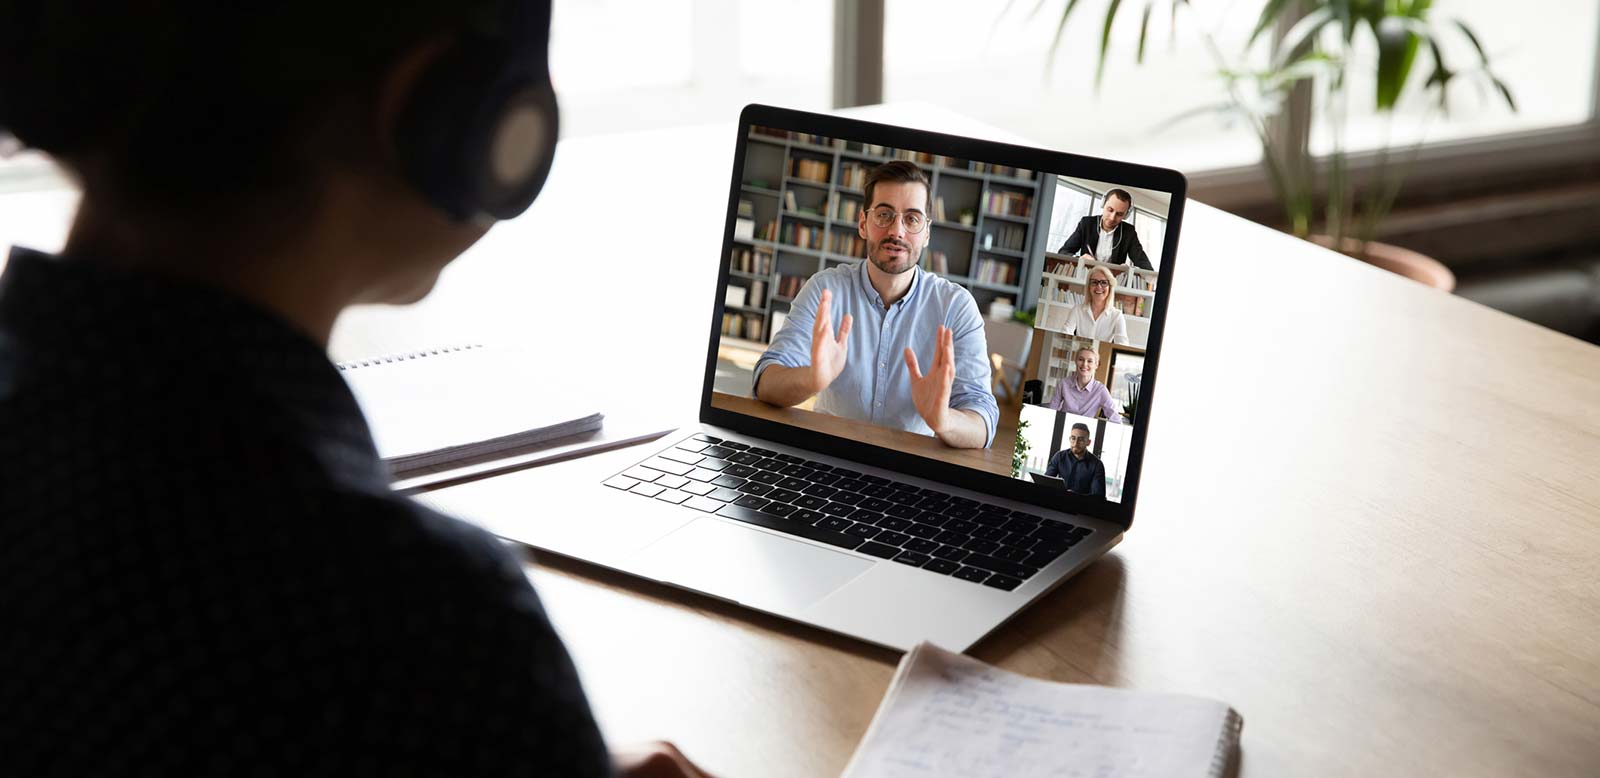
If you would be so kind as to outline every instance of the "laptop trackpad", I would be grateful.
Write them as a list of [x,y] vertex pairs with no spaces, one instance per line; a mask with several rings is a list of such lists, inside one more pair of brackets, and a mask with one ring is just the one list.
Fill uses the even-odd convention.
[[709,518],[702,517],[642,550],[637,571],[646,576],[734,601],[753,608],[782,613],[793,613],[805,609],[874,565],[867,560]]

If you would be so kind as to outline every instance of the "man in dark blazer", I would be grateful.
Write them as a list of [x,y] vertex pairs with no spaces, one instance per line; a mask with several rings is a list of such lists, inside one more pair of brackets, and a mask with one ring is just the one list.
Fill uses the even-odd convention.
[[1069,447],[1054,454],[1047,465],[1046,475],[1061,478],[1069,491],[1103,498],[1105,494],[1105,471],[1102,461],[1090,451],[1091,437],[1087,424],[1074,423],[1069,434]]
[[[1115,264],[1126,264],[1131,260],[1134,265],[1145,270],[1153,269],[1133,227],[1125,222],[1132,209],[1131,193],[1116,187],[1107,193],[1102,213],[1099,217],[1092,215],[1083,217],[1065,243],[1056,252],[1073,256],[1083,255]],[[1108,234],[1110,241],[1108,251],[1100,251],[1099,241]]]

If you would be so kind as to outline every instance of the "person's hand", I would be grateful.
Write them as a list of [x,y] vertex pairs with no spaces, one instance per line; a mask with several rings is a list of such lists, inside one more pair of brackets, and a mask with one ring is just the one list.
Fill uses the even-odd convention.
[[1084,252],[1079,255],[1079,259],[1094,260],[1096,259],[1094,254],[1086,249]]
[[712,778],[711,774],[702,770],[689,761],[672,743],[662,741],[632,747],[612,752],[613,760],[619,776],[623,778]]
[[852,326],[852,315],[844,314],[836,337],[832,331],[831,308],[831,290],[824,289],[821,293],[812,332],[810,368],[813,394],[824,391],[842,371],[846,361],[848,345],[848,335]]
[[919,414],[936,434],[944,429],[951,411],[949,405],[955,371],[954,362],[953,333],[948,327],[940,326],[938,334],[938,341],[933,362],[925,376],[921,371],[916,357],[911,348],[905,348],[904,355],[910,378],[913,403]]

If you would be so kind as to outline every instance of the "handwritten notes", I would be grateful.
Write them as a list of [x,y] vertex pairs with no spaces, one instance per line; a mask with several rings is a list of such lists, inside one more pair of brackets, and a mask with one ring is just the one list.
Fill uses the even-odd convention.
[[1043,681],[1011,673],[923,642],[905,656],[876,715],[845,772],[844,778],[1028,778],[1032,776],[1099,778],[1221,776],[1235,748],[1242,721],[1226,704],[1204,698]]

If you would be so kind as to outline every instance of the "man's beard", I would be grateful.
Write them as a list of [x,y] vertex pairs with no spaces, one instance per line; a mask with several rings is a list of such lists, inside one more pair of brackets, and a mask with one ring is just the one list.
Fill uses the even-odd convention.
[[[912,245],[895,239],[886,238],[872,246],[868,256],[869,261],[882,272],[893,275],[907,272],[916,265],[918,258],[917,253]],[[896,245],[902,246],[906,252],[899,258],[879,258],[879,249],[891,241]],[[904,266],[897,269],[893,262],[904,261]]]

